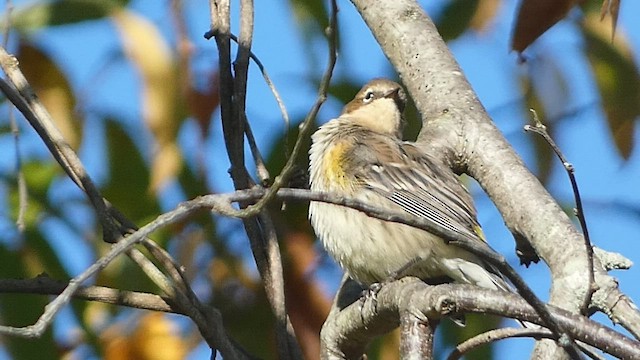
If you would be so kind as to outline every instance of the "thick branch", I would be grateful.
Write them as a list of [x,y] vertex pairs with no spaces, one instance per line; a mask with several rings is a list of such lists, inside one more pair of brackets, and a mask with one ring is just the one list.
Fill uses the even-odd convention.
[[[326,322],[322,332],[323,352],[339,358],[352,358],[361,355],[368,341],[377,334],[385,333],[397,327],[400,311],[406,311],[426,322],[453,313],[484,313],[510,317],[534,323],[541,323],[540,319],[529,305],[517,295],[499,292],[466,285],[447,285],[430,286],[415,278],[405,278],[388,284],[381,289],[375,298],[371,297],[362,298],[331,317],[331,322]],[[639,343],[582,316],[572,314],[564,310],[553,307],[551,311],[553,315],[569,333],[575,339],[599,349],[616,357],[628,359],[640,357],[640,343]]]

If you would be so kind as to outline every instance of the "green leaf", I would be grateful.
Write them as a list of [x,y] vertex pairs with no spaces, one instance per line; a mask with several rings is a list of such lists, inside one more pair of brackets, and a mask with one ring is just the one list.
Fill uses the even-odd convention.
[[442,14],[438,19],[436,23],[439,32],[445,41],[449,41],[455,39],[465,32],[469,28],[470,22],[478,8],[479,0],[464,1],[462,0],[453,0],[448,3]]
[[[72,24],[87,21],[101,19],[109,15],[114,9],[126,5],[129,1],[117,0],[66,0],[62,1],[42,1],[32,5],[16,10],[13,14],[11,21],[12,27],[23,33],[30,33],[45,27]],[[3,26],[5,26],[4,19]]]
[[[30,294],[1,294],[0,299],[0,315],[3,325],[14,326],[25,326],[34,324],[42,313],[48,302],[47,297]],[[7,336],[3,337],[3,344],[12,357],[16,359],[58,359],[58,348],[53,338],[51,327],[39,338],[34,340]],[[11,251],[0,245],[0,257],[2,264],[0,268],[0,278],[7,279],[14,279],[27,278],[32,276],[28,261],[25,261],[24,251],[17,252]],[[39,236],[37,233],[27,232],[26,236],[32,239]]]
[[103,195],[128,217],[137,223],[143,223],[160,213],[160,208],[155,198],[147,191],[150,179],[148,164],[144,161],[138,149],[129,136],[117,121],[109,120],[106,122],[108,143],[110,176],[108,184],[103,188]]
[[324,30],[328,25],[328,13],[323,0],[290,0],[291,7],[293,11],[298,26],[302,29],[306,36],[311,35],[314,31],[321,34],[324,34]]
[[583,30],[588,49],[588,55],[592,65],[608,122],[609,128],[618,151],[624,159],[628,159],[633,150],[634,142],[633,137],[636,117],[640,116],[640,76],[630,52],[618,36],[613,44],[595,32],[593,27],[588,26]]

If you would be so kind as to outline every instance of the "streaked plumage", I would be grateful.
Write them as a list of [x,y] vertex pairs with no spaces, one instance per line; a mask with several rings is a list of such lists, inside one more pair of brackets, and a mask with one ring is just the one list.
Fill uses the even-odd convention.
[[[313,142],[310,152],[310,178],[312,190],[331,192],[361,200],[377,206],[406,211],[416,216],[428,218],[447,228],[479,241],[484,241],[477,219],[471,196],[453,172],[411,144],[400,139],[405,96],[400,86],[388,80],[375,79],[364,87],[345,108],[341,116],[326,123],[312,137]],[[387,222],[370,217],[360,211],[326,203],[311,202],[309,212],[311,223],[327,251],[351,277],[365,285],[383,281],[419,256],[423,260],[408,269],[406,273],[426,279],[447,276],[458,282],[473,284],[486,288],[509,290],[508,285],[475,256],[459,248],[447,245],[442,239],[425,231],[401,224]]]

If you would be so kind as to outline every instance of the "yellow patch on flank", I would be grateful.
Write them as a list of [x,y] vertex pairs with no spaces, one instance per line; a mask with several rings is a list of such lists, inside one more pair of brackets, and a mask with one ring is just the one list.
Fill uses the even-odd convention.
[[344,168],[346,164],[345,154],[349,148],[348,143],[344,142],[339,142],[331,147],[324,156],[323,161],[322,169],[329,181],[329,184],[335,185],[340,188],[345,188],[349,186],[350,182],[347,177]]

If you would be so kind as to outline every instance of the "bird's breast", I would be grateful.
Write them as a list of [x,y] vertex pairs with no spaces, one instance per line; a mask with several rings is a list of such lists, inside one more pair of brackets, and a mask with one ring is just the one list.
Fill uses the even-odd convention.
[[334,137],[317,139],[316,138],[310,152],[310,171],[311,189],[318,191],[336,191],[341,192],[353,190],[353,184],[352,177],[347,173],[348,160],[348,156],[351,146],[347,140]]

